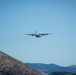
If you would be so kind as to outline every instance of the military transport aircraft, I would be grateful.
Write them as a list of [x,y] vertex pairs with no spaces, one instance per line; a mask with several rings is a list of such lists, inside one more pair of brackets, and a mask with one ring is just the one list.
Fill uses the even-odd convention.
[[34,36],[38,38],[39,37],[41,37],[47,35],[54,34],[52,33],[46,33],[38,34],[35,30],[35,33],[33,34],[24,34],[27,35]]

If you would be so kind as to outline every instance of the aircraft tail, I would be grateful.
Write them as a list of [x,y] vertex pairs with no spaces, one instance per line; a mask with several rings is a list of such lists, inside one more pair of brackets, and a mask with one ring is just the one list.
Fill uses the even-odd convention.
[[35,29],[35,34],[37,34],[37,31]]

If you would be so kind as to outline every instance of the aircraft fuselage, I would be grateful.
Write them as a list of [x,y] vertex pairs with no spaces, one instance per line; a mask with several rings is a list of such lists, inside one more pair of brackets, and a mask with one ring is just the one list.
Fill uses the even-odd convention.
[[34,35],[37,37],[43,37],[41,35],[37,34]]

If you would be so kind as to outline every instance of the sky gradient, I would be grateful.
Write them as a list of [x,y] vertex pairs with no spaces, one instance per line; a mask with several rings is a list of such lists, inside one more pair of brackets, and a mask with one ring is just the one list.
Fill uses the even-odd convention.
[[[44,63],[48,64],[52,63],[64,66],[72,65],[75,64],[76,66],[76,0],[0,0],[0,51],[2,51],[24,62],[39,63]],[[41,38],[36,38],[31,36],[27,36],[23,34],[30,33],[34,33],[35,31],[36,29],[38,33],[53,33],[53,35],[49,35]]]

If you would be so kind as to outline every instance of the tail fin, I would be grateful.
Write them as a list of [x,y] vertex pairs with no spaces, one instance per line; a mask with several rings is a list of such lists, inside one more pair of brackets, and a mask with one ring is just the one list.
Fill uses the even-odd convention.
[[35,29],[35,34],[37,34],[37,31]]

